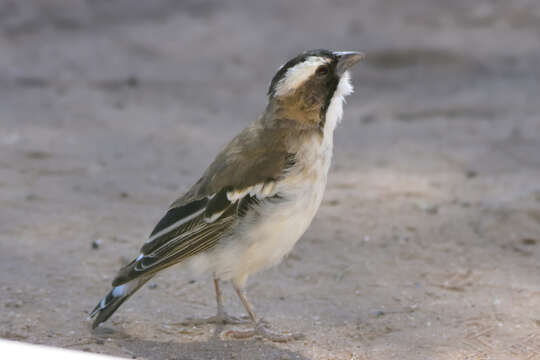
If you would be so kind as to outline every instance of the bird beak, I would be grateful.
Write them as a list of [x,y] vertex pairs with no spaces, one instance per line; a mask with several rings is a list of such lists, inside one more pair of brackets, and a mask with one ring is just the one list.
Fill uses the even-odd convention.
[[338,57],[337,72],[340,76],[354,65],[361,60],[365,58],[365,54],[361,52],[351,51],[347,51],[343,52],[333,52]]

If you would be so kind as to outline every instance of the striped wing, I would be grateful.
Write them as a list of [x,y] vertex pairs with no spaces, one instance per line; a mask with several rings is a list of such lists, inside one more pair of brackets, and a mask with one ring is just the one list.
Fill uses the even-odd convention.
[[228,234],[237,220],[245,215],[249,209],[258,206],[263,202],[279,200],[279,196],[272,193],[274,186],[273,181],[265,184],[258,185],[239,191],[224,189],[215,195],[196,200],[183,205],[171,208],[156,226],[149,239],[141,249],[141,254],[137,258],[120,270],[112,285],[117,286],[125,283],[144,274],[151,274],[173,265],[189,257],[210,249],[224,236]]
[[144,274],[151,274],[177,263],[189,257],[214,247],[219,240],[230,233],[236,222],[250,210],[265,201],[280,201],[281,197],[275,193],[275,184],[282,179],[295,164],[295,154],[290,152],[286,145],[288,137],[298,137],[288,120],[283,120],[285,125],[268,128],[256,122],[236,136],[215,159],[197,183],[183,196],[173,203],[166,214],[157,225],[142,248],[140,256],[120,270],[113,282],[113,286],[118,286]]

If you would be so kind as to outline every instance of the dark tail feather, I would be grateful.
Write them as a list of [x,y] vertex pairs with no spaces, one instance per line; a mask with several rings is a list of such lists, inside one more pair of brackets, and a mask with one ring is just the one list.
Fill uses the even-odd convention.
[[149,277],[135,279],[127,283],[114,287],[96,306],[89,315],[89,319],[96,317],[91,327],[94,329],[109,318],[125,301],[151,278],[151,276]]

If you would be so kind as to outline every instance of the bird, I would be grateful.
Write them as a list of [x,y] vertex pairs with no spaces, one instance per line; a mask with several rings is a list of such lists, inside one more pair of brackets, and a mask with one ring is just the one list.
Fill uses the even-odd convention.
[[[90,313],[89,319],[94,318],[92,329],[105,321],[132,295],[160,271],[175,265],[197,274],[212,274],[216,294],[217,314],[202,321],[209,323],[238,324],[250,323],[253,327],[247,330],[231,330],[227,334],[234,338],[258,336],[271,341],[281,342],[299,339],[303,335],[273,331],[266,320],[257,317],[246,295],[245,286],[249,276],[280,263],[308,228],[320,206],[325,189],[333,151],[333,133],[342,117],[344,98],[353,92],[349,70],[365,56],[360,51],[334,51],[319,49],[303,52],[289,60],[277,70],[270,83],[267,93],[268,101],[264,112],[226,145],[195,184],[187,192],[172,203],[141,248],[139,256],[120,269],[112,283],[112,288]],[[230,281],[248,315],[242,318],[228,315],[224,309],[220,285],[220,281]]]

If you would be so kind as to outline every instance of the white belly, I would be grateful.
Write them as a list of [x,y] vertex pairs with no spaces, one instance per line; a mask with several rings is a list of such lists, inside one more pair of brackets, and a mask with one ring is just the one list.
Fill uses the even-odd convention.
[[266,200],[259,209],[259,215],[246,215],[235,228],[234,232],[227,238],[222,239],[212,251],[195,256],[188,261],[192,270],[197,273],[211,271],[222,280],[231,280],[242,287],[249,275],[277,264],[291,251],[293,247],[310,225],[321,203],[326,185],[326,169],[320,167],[321,171],[309,181],[299,181],[301,177],[295,176],[285,183],[276,185],[276,191],[287,200],[271,202]]
[[328,148],[319,141],[315,141],[308,146],[302,157],[299,168],[294,174],[290,174],[283,180],[277,183],[275,191],[283,197],[285,201],[265,202],[261,208],[261,215],[253,223],[248,219],[244,220],[235,233],[235,238],[230,241],[217,260],[217,267],[216,272],[222,279],[231,279],[240,285],[246,280],[248,275],[277,264],[291,251],[293,247],[310,225],[321,203],[326,185],[328,168],[331,160],[331,143]]
[[240,277],[244,274],[251,274],[268,267],[275,265],[281,261],[284,256],[290,252],[295,244],[309,227],[320,205],[326,183],[325,177],[296,193],[294,200],[274,205],[264,211],[265,219],[261,221],[246,234],[250,245],[237,257],[238,262],[232,273],[232,278]]

